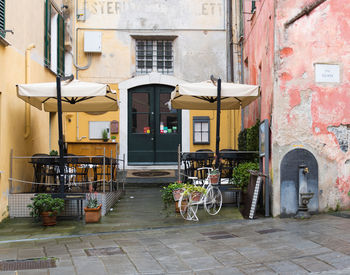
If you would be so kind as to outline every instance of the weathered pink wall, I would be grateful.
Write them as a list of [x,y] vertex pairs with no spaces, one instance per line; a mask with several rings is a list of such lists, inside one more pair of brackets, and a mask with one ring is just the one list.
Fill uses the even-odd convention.
[[[274,0],[262,0],[256,2],[256,10],[254,14],[244,14],[244,21],[245,34],[244,45],[244,60],[248,59],[248,71],[245,71],[245,75],[246,83],[261,85],[261,98],[257,100],[244,110],[244,126],[249,127],[256,123],[257,118],[261,120],[266,119],[270,120],[271,116],[273,88],[273,70],[274,36],[273,28],[274,24]],[[245,12],[251,12],[251,1],[244,1],[245,8]],[[259,105],[261,105],[260,115],[259,113]]]
[[[271,134],[272,143],[273,189],[273,211],[275,216],[279,214],[279,171],[282,158],[289,151],[297,147],[305,148],[314,154],[317,160],[319,168],[319,210],[323,211],[340,206],[347,209],[350,205],[350,200],[347,194],[350,189],[350,38],[350,1],[328,0],[317,7],[311,13],[300,18],[287,28],[283,25],[289,20],[299,13],[306,4],[313,3],[317,0],[291,0],[277,1],[261,0],[257,5],[257,9],[252,21],[246,22],[251,16],[245,15],[245,29],[244,60],[248,56],[249,79],[248,83],[258,84],[258,67],[262,63],[261,82],[262,91],[260,120],[272,117]],[[315,83],[315,63],[339,64],[340,68],[340,83]],[[249,126],[254,123],[258,113],[258,107],[256,103],[245,110],[245,127]],[[246,1],[246,12],[250,10],[250,3]]]
[[[279,147],[298,141],[317,153],[320,170],[319,186],[324,193],[320,198],[324,202],[320,205],[325,209],[339,205],[344,207],[349,206],[350,200],[347,194],[350,188],[350,92],[350,73],[349,69],[350,59],[350,1],[328,0],[317,7],[308,15],[302,17],[285,29],[284,23],[296,15],[306,4],[316,2],[308,0],[277,1],[276,18],[276,33],[279,56],[276,71],[278,78],[275,93],[275,99],[276,105],[273,112],[274,117],[273,130],[274,144]],[[340,83],[315,83],[315,63],[339,64],[340,68]]]

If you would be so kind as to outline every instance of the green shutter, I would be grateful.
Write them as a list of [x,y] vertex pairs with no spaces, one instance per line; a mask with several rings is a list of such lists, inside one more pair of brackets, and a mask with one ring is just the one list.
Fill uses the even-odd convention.
[[0,36],[5,37],[5,8],[5,0],[0,0]]
[[254,1],[256,0],[252,1],[252,5],[251,12],[253,13],[256,9],[256,1]]
[[45,5],[45,34],[44,56],[45,58],[44,63],[46,67],[50,68],[51,60],[51,2],[50,0],[46,0]]
[[61,14],[58,14],[57,31],[58,35],[57,52],[57,74],[64,76],[64,75],[65,67],[64,69],[65,61],[65,54],[64,39],[65,34],[64,30],[65,30],[64,20]]

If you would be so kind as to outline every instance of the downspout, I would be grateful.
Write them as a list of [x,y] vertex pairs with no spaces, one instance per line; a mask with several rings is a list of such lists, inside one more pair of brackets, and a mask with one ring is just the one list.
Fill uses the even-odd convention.
[[[232,0],[227,0],[227,46],[226,44],[227,52],[227,81],[230,82],[234,82],[234,78],[233,55],[233,40],[232,19],[233,21],[232,14]],[[236,138],[233,134],[235,131],[235,125],[236,124],[232,123],[233,110],[232,109],[229,113],[228,121],[229,129],[231,129],[231,126],[233,131],[228,131],[228,148],[232,148],[232,140]]]
[[[29,103],[25,103],[25,129],[24,138],[26,139],[30,136],[31,132],[31,108]],[[29,83],[30,75],[30,52],[35,46],[34,44],[30,44],[26,49],[25,54],[25,82],[26,84]]]
[[228,40],[228,44],[227,48],[229,52],[228,56],[229,62],[228,75],[228,82],[234,82],[234,69],[233,62],[234,64],[233,47],[233,40],[232,17],[232,0],[227,0],[228,3],[227,8],[228,28],[228,37],[227,35]]
[[[244,38],[244,2],[243,0],[239,0],[242,1],[242,9],[239,11],[243,14],[239,17],[243,19],[242,20],[240,23],[242,24],[242,35],[239,40],[240,44],[241,56],[240,60],[241,70],[241,76],[240,83],[243,84],[244,84],[244,73],[243,58]],[[244,110],[245,109],[241,108],[241,130],[244,130]]]

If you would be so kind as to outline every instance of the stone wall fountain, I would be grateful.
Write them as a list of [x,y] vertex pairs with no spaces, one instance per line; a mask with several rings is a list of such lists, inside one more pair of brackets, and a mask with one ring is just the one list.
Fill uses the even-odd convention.
[[296,214],[295,218],[305,219],[306,218],[310,218],[311,216],[308,209],[308,205],[310,201],[314,195],[314,193],[308,191],[307,180],[307,175],[309,172],[309,170],[307,166],[303,164],[299,165],[299,202],[297,216]]

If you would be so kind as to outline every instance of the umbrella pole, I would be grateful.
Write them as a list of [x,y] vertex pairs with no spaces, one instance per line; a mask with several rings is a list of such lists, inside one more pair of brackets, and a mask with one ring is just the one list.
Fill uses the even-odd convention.
[[64,171],[64,150],[63,135],[62,116],[62,112],[61,91],[61,77],[57,75],[56,79],[57,97],[57,106],[58,124],[58,128],[59,138],[58,142],[59,146],[59,183],[60,181],[59,189],[59,193],[62,194],[64,193],[65,182]]
[[221,104],[221,80],[220,77],[217,81],[217,112],[216,131],[216,153],[215,164],[215,168],[219,168],[220,160],[220,153],[219,149],[220,145],[220,122]]
[[59,192],[63,198],[63,196],[65,189],[65,182],[66,178],[64,174],[64,165],[65,167],[64,152],[63,132],[62,115],[62,111],[61,90],[61,80],[73,80],[74,76],[73,75],[60,77],[58,74],[56,78],[57,100],[57,106],[58,124],[58,128],[59,138],[58,142],[59,146],[59,181],[60,183],[59,188]]

